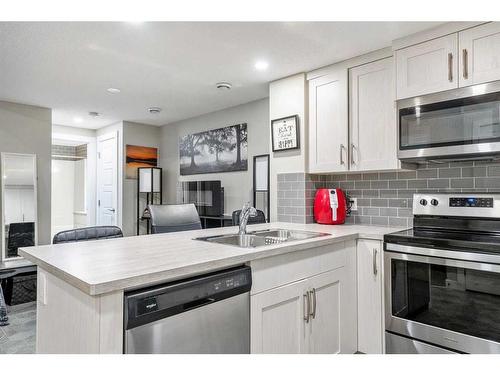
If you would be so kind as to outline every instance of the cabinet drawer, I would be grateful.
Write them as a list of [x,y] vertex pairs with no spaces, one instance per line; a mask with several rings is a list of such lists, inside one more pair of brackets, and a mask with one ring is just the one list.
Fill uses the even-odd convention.
[[349,252],[354,258],[355,250],[355,241],[346,241],[333,244],[327,245],[296,252],[263,259],[256,260],[251,262],[253,278],[253,282],[251,294],[255,294],[309,277],[344,266],[349,262]]

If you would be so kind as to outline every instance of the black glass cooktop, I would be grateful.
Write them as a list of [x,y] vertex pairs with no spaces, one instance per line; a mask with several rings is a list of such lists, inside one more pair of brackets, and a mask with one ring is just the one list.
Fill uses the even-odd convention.
[[419,228],[415,228],[384,235],[384,242],[406,245],[420,246],[424,247],[460,251],[476,252],[490,254],[500,254],[500,233],[491,233],[475,231],[465,231],[443,230]]

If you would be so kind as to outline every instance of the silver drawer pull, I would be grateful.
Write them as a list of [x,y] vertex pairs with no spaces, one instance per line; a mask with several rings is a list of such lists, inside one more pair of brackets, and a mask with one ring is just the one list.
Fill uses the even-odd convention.
[[310,312],[310,304],[309,291],[303,295],[304,302],[303,300],[304,311],[304,315],[303,317],[307,324],[309,322]]
[[373,274],[376,275],[377,275],[378,271],[377,266],[377,249],[375,248],[373,248]]
[[312,308],[311,317],[314,319],[316,316],[316,290],[314,287],[310,293],[312,296]]

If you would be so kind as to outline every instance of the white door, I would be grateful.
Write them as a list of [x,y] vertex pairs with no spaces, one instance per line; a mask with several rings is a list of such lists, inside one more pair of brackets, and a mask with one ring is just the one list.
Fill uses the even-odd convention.
[[393,64],[393,57],[384,59],[350,69],[349,74],[350,89],[349,102],[351,142],[350,146],[350,169],[361,171],[392,169],[398,169],[396,115]]
[[417,96],[452,89],[458,87],[458,33],[449,35],[402,49],[396,51],[396,68],[397,90],[397,99]]
[[111,133],[99,137],[97,151],[98,151],[97,168],[97,213],[98,225],[116,225],[118,211],[117,198],[118,194],[117,190],[118,186],[118,158],[117,133]]
[[314,354],[353,353],[356,351],[356,321],[351,318],[355,315],[356,307],[356,300],[352,301],[355,296],[355,290],[351,295],[346,276],[346,267],[342,267],[331,271],[327,272],[308,279],[308,284],[311,295],[311,321],[306,327],[308,339],[309,353]]
[[483,83],[491,81],[500,80],[500,22],[493,22],[463,31],[459,33],[459,43],[460,57],[459,61],[460,67],[460,86],[466,86]]
[[358,296],[358,351],[369,354],[379,354],[383,353],[383,341],[384,331],[383,308],[382,261],[382,249],[380,241],[372,240],[358,240],[357,247],[357,274]]
[[291,354],[306,353],[305,340],[305,327],[306,323],[304,316],[306,310],[304,294],[305,294],[306,281],[301,281],[290,284],[251,296],[251,353],[284,353]]
[[344,171],[348,169],[348,108],[347,69],[339,66],[338,71],[333,71],[326,75],[309,81],[309,172],[329,172]]

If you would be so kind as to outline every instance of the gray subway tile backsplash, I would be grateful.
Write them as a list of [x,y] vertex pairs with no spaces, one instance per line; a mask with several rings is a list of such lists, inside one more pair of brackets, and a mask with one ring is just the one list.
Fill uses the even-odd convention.
[[341,188],[351,196],[357,198],[358,210],[352,213],[346,223],[400,226],[412,226],[413,221],[412,217],[413,193],[451,192],[464,192],[472,191],[477,192],[500,191],[500,162],[484,161],[462,161],[447,163],[432,163],[420,164],[415,171],[352,173],[354,174],[315,175],[300,173],[278,174],[278,220],[287,222],[302,223],[314,223],[313,214],[314,195],[317,188]]

